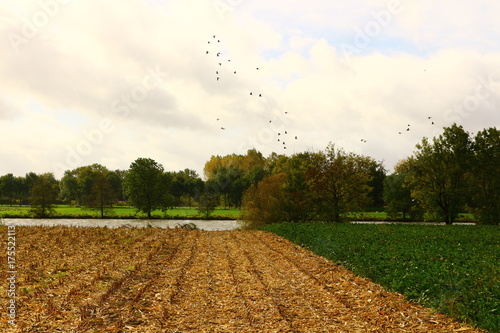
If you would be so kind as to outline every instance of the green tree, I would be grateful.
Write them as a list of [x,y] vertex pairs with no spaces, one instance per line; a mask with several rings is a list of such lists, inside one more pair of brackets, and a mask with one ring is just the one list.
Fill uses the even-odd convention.
[[273,168],[273,173],[285,173],[286,177],[283,184],[283,190],[287,199],[285,203],[286,219],[292,222],[303,222],[309,220],[314,213],[314,199],[311,195],[311,189],[308,180],[312,169],[316,166],[315,161],[322,154],[309,152],[295,154],[290,157],[282,155],[275,160]]
[[31,196],[31,192],[34,185],[36,181],[39,177],[40,176],[33,172],[30,172],[26,174],[24,178],[25,188],[26,191],[24,195],[25,195],[26,201],[27,199],[28,203]]
[[186,169],[176,172],[172,173],[172,194],[175,199],[175,205],[179,206],[183,205],[181,201],[187,199],[187,203],[190,208],[192,205],[192,201],[196,194],[203,189],[203,181],[199,177],[196,171],[190,169]]
[[198,193],[196,198],[198,202],[198,213],[206,219],[208,219],[215,209],[218,203],[219,198],[219,194],[214,183],[209,181],[204,184],[204,189],[202,193]]
[[128,202],[139,211],[147,214],[147,218],[151,218],[151,212],[156,209],[166,210],[171,203],[170,186],[167,179],[164,175],[164,170],[163,166],[152,159],[148,158],[139,158],[130,164],[130,168],[125,175],[123,186]]
[[244,182],[244,173],[242,169],[237,168],[233,166],[223,167],[219,168],[211,180],[216,186],[220,195],[221,195],[224,203],[224,210],[229,206],[237,207],[241,206],[241,202],[243,194],[247,187]]
[[110,180],[115,174],[107,170],[94,170],[93,181],[90,192],[87,197],[86,203],[86,207],[95,210],[99,210],[101,218],[104,218],[105,213],[111,212],[113,206],[117,200],[117,195],[114,189]]
[[348,212],[356,211],[367,206],[370,201],[369,195],[372,188],[368,185],[371,179],[370,168],[373,164],[374,160],[370,158],[352,153],[347,153],[341,149],[336,149],[334,145],[330,144],[327,148],[325,153],[319,154],[315,157],[314,163],[316,166],[310,170],[308,180],[318,213],[320,219],[338,222],[342,220],[341,215]]
[[52,173],[46,173],[38,176],[32,187],[31,192],[30,202],[31,206],[31,211],[34,217],[43,218],[47,217],[51,215],[55,212],[54,208],[54,204],[56,201],[59,190],[58,182],[57,181]]
[[481,131],[476,134],[473,143],[474,158],[473,159],[471,177],[472,199],[470,203],[474,213],[478,215],[480,222],[484,224],[500,224],[500,131],[495,128],[489,128]]
[[9,173],[5,175],[0,177],[0,192],[2,196],[6,197],[8,201],[11,206],[13,205],[15,196],[17,192],[18,182],[17,184],[16,179],[12,173]]
[[421,208],[419,208],[418,203],[411,196],[411,190],[405,183],[406,176],[408,175],[395,173],[386,177],[384,181],[384,188],[383,197],[386,204],[386,212],[392,217],[397,217],[401,212],[403,220],[409,219],[415,221],[423,219],[423,212]]
[[380,162],[373,161],[369,168],[371,179],[368,184],[372,189],[369,195],[371,199],[371,205],[375,208],[383,210],[384,205],[383,193],[384,189],[384,181],[387,175],[386,174],[387,172],[384,167],[382,163]]
[[460,126],[455,124],[445,129],[443,133],[431,143],[425,138],[416,146],[418,150],[410,160],[411,168],[411,174],[408,180],[412,190],[412,196],[419,201],[431,216],[435,216],[450,225],[454,222],[460,211],[464,209],[465,202],[470,195],[470,188],[467,182],[472,156],[471,141],[467,132]]
[[71,207],[71,203],[79,197],[79,191],[77,178],[76,171],[66,170],[63,176],[60,181],[60,192],[59,196],[62,201],[70,204]]

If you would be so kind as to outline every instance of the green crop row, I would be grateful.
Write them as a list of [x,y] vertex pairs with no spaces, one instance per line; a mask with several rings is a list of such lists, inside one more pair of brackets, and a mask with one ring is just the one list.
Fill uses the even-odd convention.
[[261,229],[275,233],[311,250],[315,253],[344,266],[360,276],[366,277],[390,290],[401,293],[410,300],[462,321],[493,332],[500,332],[500,228],[496,226],[462,225],[413,225],[391,224],[333,224],[307,223],[299,224],[284,223],[264,226]]

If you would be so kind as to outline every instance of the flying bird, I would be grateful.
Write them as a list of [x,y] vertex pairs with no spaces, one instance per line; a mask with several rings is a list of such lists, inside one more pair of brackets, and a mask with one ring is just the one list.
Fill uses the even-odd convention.
[[221,127],[221,130],[225,130],[225,128],[223,127]]

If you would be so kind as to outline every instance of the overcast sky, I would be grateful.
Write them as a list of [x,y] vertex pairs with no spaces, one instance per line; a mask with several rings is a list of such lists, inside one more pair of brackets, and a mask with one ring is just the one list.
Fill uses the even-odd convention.
[[127,0],[123,1],[67,0],[0,0],[0,175],[52,172],[60,179],[64,170],[97,162],[111,169],[128,169],[131,162],[140,157],[154,158],[169,172],[189,168],[202,175],[203,166],[212,155],[245,154],[248,149],[255,148],[267,156],[272,152],[289,155],[309,150],[324,150],[330,141],[347,151],[370,156],[379,161],[389,170],[401,159],[411,155],[421,138],[438,136],[443,127],[456,122],[470,132],[500,125],[500,19],[500,2],[492,0],[387,1],[367,0],[289,0],[285,2],[262,0]]

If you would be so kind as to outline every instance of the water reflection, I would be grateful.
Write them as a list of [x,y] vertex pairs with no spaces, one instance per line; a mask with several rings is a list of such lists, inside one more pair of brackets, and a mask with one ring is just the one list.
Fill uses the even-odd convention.
[[120,227],[139,228],[151,227],[160,228],[173,228],[194,223],[198,229],[210,231],[225,230],[234,230],[239,228],[240,226],[236,220],[161,220],[155,219],[151,220],[125,219],[40,219],[21,219],[5,218],[1,220],[6,226],[6,224],[18,226],[64,226],[87,227],[101,227],[116,228]]

